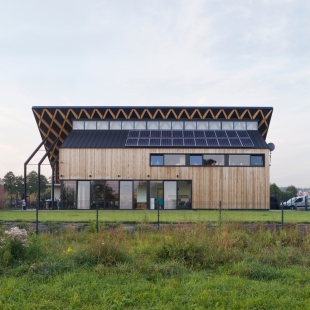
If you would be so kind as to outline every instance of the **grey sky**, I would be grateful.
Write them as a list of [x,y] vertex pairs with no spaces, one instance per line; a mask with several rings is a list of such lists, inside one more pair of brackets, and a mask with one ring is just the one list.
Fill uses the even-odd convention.
[[206,1],[86,1],[13,1],[1,1],[0,24],[0,177],[11,170],[16,174],[23,174],[23,164],[41,140],[32,112],[31,106],[74,105],[123,105],[244,106],[274,106],[274,112],[266,142],[272,142],[277,146],[272,155],[271,180],[280,186],[293,185],[300,187],[310,187],[310,162],[307,155],[310,151],[310,145],[308,141],[310,106],[309,102],[310,88],[310,1],[265,0],[251,1],[210,0]]

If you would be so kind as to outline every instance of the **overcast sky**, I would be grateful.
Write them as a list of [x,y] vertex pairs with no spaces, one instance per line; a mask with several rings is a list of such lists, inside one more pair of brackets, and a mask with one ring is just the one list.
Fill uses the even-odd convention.
[[[310,1],[288,0],[239,0],[172,1],[168,0],[144,1],[101,1],[32,0],[0,1],[0,177],[10,170],[19,175],[23,173],[23,164],[41,140],[31,108],[33,106],[77,105],[82,106],[130,106],[134,105],[153,106],[266,106],[275,108],[266,141],[275,143],[276,148],[272,155],[271,182],[281,186],[310,187],[310,146],[308,138],[310,126]],[[51,171],[42,169],[48,177]],[[28,171],[37,168],[31,165]]]

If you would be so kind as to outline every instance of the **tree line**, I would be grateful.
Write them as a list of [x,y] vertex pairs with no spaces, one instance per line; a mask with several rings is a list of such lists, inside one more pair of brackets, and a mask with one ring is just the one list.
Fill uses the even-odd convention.
[[270,195],[275,195],[278,197],[284,196],[289,198],[292,197],[296,197],[298,192],[297,188],[295,186],[291,185],[286,188],[285,191],[282,191],[275,183],[271,183],[273,184],[270,184]]
[[[12,171],[8,171],[2,179],[4,182],[4,191],[9,195],[14,195],[17,193],[20,198],[24,199],[23,194],[24,196],[24,177],[21,175],[15,175]],[[38,175],[36,171],[32,171],[27,174],[27,195],[37,194],[38,190]],[[48,185],[48,180],[45,175],[40,174],[40,189],[41,195],[50,192],[50,188],[46,186]]]

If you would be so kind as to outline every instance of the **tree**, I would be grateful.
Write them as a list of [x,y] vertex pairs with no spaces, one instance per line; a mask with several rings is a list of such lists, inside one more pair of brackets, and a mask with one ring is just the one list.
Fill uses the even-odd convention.
[[7,192],[12,193],[15,187],[15,182],[16,178],[13,172],[11,171],[7,172],[3,178],[4,183],[5,182],[4,186],[4,190]]
[[297,192],[298,192],[296,187],[292,185],[291,185],[287,187],[285,193],[290,196],[296,197],[297,196]]
[[23,176],[19,175],[21,176],[16,176],[15,179],[15,191],[19,193],[23,193],[24,191],[24,180]]
[[273,184],[270,184],[270,195],[275,194],[273,195],[280,196],[282,193],[283,195],[283,193],[275,183],[271,183]]
[[[27,178],[27,193],[30,194],[37,193],[38,191],[38,176],[37,172],[33,171],[32,171],[28,173]],[[47,179],[44,175],[40,175],[40,192],[43,193],[44,193],[47,187],[47,183],[48,183]]]

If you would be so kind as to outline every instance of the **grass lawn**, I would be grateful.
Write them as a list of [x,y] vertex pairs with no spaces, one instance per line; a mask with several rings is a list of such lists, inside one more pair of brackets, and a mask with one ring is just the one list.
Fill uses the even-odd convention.
[[[156,223],[158,219],[158,215],[157,211],[139,211],[141,210],[129,211],[124,210],[116,211],[107,211],[99,210],[99,222],[106,222],[136,223],[145,222]],[[208,221],[215,222],[219,220],[219,211],[215,210],[183,211],[166,211],[160,211],[160,222],[164,223],[195,222],[206,222]],[[233,211],[223,210],[221,213],[221,221],[250,222],[281,223],[281,219],[282,215],[280,211],[242,211]],[[46,210],[39,210],[39,222],[88,222],[96,219],[96,210],[74,210],[70,211]],[[22,211],[0,211],[0,221],[23,221],[34,222],[36,219],[36,212],[32,210]],[[310,223],[310,212],[298,211],[284,211],[284,223]]]
[[9,237],[0,229],[0,239],[2,243],[0,250],[0,309],[52,309],[181,309],[309,309],[310,299],[310,233],[300,234],[298,228],[291,226],[279,231],[257,230],[245,229],[239,225],[224,224],[216,227],[200,224],[195,225],[180,225],[175,228],[167,227],[159,231],[147,228],[130,233],[122,228],[104,229],[97,233],[67,231],[55,234],[45,233],[37,235],[30,233],[25,247],[16,240],[9,241]]

